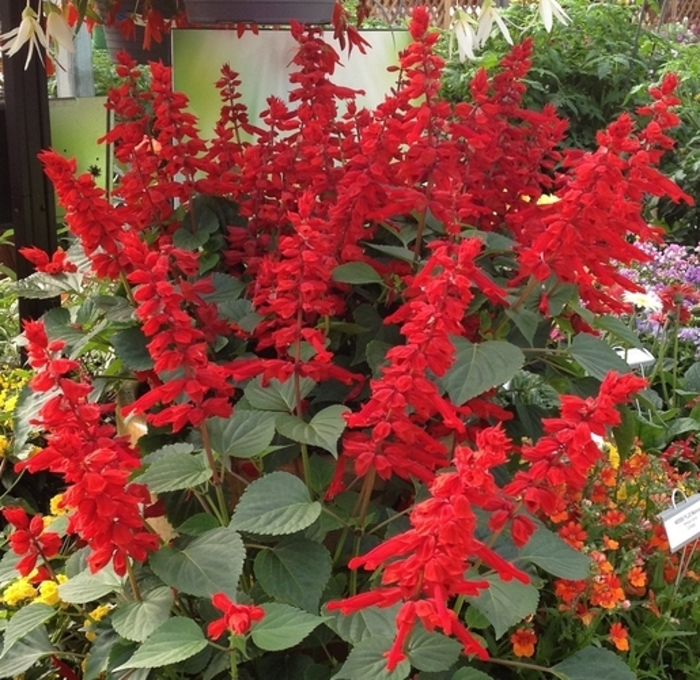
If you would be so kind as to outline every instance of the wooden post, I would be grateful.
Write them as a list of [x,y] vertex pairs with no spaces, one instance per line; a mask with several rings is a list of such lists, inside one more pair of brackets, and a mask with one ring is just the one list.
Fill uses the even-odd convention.
[[[37,158],[37,154],[51,144],[45,67],[35,54],[27,69],[23,69],[28,49],[26,45],[13,57],[2,56],[5,86],[5,103],[13,229],[16,249],[34,245],[50,253],[56,249],[57,241],[55,213],[55,201],[52,187],[47,179]],[[5,32],[18,25],[27,0],[1,0],[0,5],[0,24]],[[48,309],[57,305],[57,300],[41,300],[21,299],[19,304],[20,318],[37,318]],[[17,278],[24,278],[33,272],[32,265],[21,256],[16,256]]]

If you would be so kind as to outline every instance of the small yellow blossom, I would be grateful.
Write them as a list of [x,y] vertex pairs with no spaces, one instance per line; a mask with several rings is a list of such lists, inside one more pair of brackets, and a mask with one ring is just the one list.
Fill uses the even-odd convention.
[[57,581],[49,580],[42,581],[39,587],[39,594],[34,601],[46,604],[50,606],[54,606],[60,603],[60,597],[58,589],[59,585],[67,581],[67,577],[61,574],[57,576]]
[[615,470],[619,469],[620,463],[620,455],[618,450],[616,446],[612,443],[606,442],[605,449],[608,455],[608,459],[611,466]]
[[93,641],[97,636],[94,630],[96,624],[104,618],[115,605],[109,604],[97,606],[95,609],[88,613],[88,618],[84,622],[85,637],[90,641]]
[[7,606],[14,607],[26,600],[32,600],[37,597],[38,593],[36,589],[31,584],[28,577],[23,577],[11,583],[4,591],[1,599]]
[[63,499],[63,494],[58,494],[51,498],[50,503],[50,513],[55,517],[62,516],[68,514],[68,509],[61,504]]
[[10,443],[7,437],[3,435],[0,435],[0,458],[4,457],[8,452],[10,447]]

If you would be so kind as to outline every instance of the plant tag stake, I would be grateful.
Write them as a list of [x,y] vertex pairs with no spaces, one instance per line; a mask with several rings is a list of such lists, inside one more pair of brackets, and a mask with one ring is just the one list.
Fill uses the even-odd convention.
[[672,495],[672,507],[659,514],[668,538],[670,551],[674,552],[700,537],[700,494],[695,494],[677,504],[675,498],[677,493],[686,496],[676,488]]

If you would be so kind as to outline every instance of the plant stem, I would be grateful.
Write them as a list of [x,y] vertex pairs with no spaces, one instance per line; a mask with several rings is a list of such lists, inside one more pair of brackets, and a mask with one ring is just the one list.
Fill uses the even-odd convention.
[[488,660],[494,663],[511,667],[518,668],[525,668],[539,671],[549,673],[554,675],[555,673],[550,669],[544,666],[539,665],[525,662],[500,659],[494,658],[493,657]]
[[142,597],[136,580],[131,561],[127,559],[126,564],[128,577],[134,596],[137,601],[142,601]]
[[233,647],[230,652],[230,665],[231,667],[230,672],[230,676],[232,680],[236,680],[239,678],[238,667],[237,650]]
[[208,464],[212,470],[212,483],[215,489],[220,514],[219,519],[223,526],[228,526],[228,510],[222,484],[223,481],[215,460],[207,427],[204,421],[200,426],[200,432],[204,449]]

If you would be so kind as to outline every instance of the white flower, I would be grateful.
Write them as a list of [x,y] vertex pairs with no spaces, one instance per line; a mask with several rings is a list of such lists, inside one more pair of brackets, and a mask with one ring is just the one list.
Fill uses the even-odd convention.
[[75,53],[75,47],[73,41],[73,32],[65,19],[61,13],[57,11],[49,11],[47,15],[46,28],[46,35],[50,40],[68,52]]
[[553,17],[559,20],[562,24],[566,25],[571,19],[561,6],[557,0],[539,0],[539,12],[547,32],[551,31],[553,24]]
[[457,44],[459,59],[461,63],[465,62],[467,58],[474,60],[474,48],[477,42],[476,37],[471,25],[471,20],[468,14],[460,9],[456,9],[452,25],[453,31]]
[[493,3],[493,0],[484,0],[479,15],[476,36],[476,43],[477,47],[482,47],[485,43],[491,33],[494,21],[497,25],[503,36],[509,44],[513,44],[511,36],[507,27]]
[[40,46],[47,49],[47,38],[38,20],[38,15],[30,6],[26,6],[22,13],[22,19],[19,26],[1,35],[0,36],[0,44],[1,42],[0,52],[6,52],[10,57],[16,54],[26,42],[28,45],[28,53],[25,65],[25,71],[28,67],[35,48],[39,54],[41,60],[41,53]]
[[660,311],[663,305],[661,300],[657,294],[653,291],[637,292],[633,292],[625,291],[622,297],[625,302],[630,303],[637,307],[655,312]]

